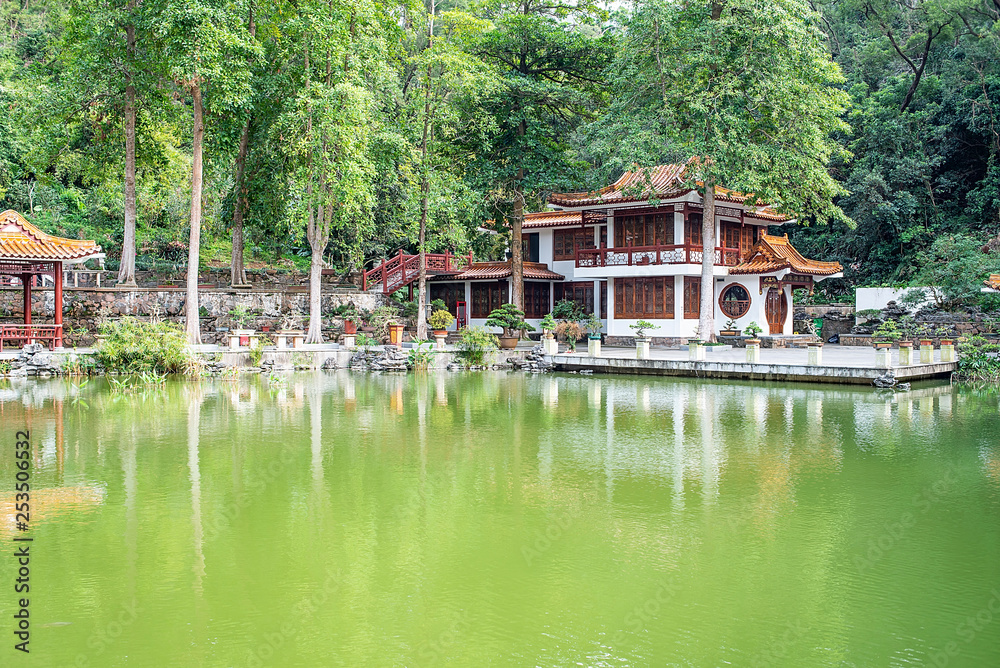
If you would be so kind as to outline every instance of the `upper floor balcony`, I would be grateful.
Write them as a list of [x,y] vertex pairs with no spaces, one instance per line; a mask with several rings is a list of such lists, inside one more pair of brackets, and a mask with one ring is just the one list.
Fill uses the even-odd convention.
[[[580,248],[575,251],[575,267],[580,268],[615,267],[684,264],[701,264],[704,253],[701,245],[659,245],[655,246],[639,246],[604,248]],[[741,262],[741,252],[739,248],[716,247],[714,263],[720,266],[735,266]]]

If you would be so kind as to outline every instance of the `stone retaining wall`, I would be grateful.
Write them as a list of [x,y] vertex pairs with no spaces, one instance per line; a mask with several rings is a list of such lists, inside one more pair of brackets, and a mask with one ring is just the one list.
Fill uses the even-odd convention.
[[[184,325],[185,289],[151,289],[121,290],[114,288],[66,288],[64,292],[63,320],[66,346],[87,346],[93,343],[99,320],[103,317],[115,318],[127,315],[145,317],[157,314],[165,320]],[[258,314],[254,327],[259,330],[266,326],[276,332],[285,316],[299,317],[306,325],[309,307],[309,293],[303,290],[243,291],[220,289],[199,290],[199,304],[202,309],[201,328],[204,343],[217,343],[223,336],[216,332],[217,328],[230,326],[229,312],[237,305],[242,305]],[[322,295],[322,309],[325,313],[342,304],[353,302],[358,309],[373,309],[383,304],[385,298],[381,293],[363,292],[359,290],[332,290]],[[11,323],[23,322],[22,290],[18,288],[0,288],[0,321]],[[35,323],[51,323],[54,310],[54,294],[51,288],[34,288],[32,294],[32,316]],[[324,318],[324,337],[331,341],[343,327],[342,318]],[[83,327],[88,333],[78,336],[72,332]]]

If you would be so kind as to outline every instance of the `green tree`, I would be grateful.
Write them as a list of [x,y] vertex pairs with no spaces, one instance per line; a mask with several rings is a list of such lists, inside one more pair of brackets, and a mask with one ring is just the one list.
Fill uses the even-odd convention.
[[718,185],[753,195],[758,201],[774,203],[778,210],[821,221],[846,219],[832,199],[845,191],[826,170],[830,157],[844,153],[830,138],[831,133],[848,129],[841,116],[848,104],[847,95],[835,87],[844,79],[826,51],[817,16],[804,0],[730,0],[708,3],[674,3],[663,0],[642,0],[627,17],[625,29],[610,76],[612,88],[620,92],[593,135],[607,154],[651,164],[665,157],[681,159],[697,156],[687,171],[690,179],[704,194],[702,285],[698,336],[707,341],[714,337],[715,192]]
[[583,123],[594,119],[606,100],[603,71],[611,58],[613,41],[599,29],[603,13],[589,0],[578,3],[546,0],[492,0],[484,4],[480,15],[494,23],[494,29],[485,33],[474,48],[477,54],[500,71],[501,86],[481,102],[482,111],[493,119],[496,129],[490,142],[480,148],[474,170],[509,225],[512,262],[512,302],[523,309],[523,252],[522,227],[526,206],[542,206],[544,193],[571,189],[579,183],[588,166],[572,149],[570,138]]
[[245,21],[247,13],[241,6],[220,0],[165,0],[157,17],[156,31],[161,37],[163,45],[162,56],[168,62],[170,78],[191,96],[192,151],[190,223],[185,312],[187,337],[191,344],[200,344],[198,296],[203,187],[203,152],[205,128],[205,93],[212,108],[221,113],[244,105],[250,94],[250,75],[246,66],[247,60],[257,54],[256,44],[249,34]]

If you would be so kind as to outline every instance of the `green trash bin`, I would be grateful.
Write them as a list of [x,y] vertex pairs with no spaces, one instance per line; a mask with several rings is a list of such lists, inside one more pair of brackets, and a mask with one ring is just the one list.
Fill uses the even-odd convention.
[[813,321],[817,336],[819,336],[821,341],[823,340],[822,333],[823,322],[823,318],[814,318]]

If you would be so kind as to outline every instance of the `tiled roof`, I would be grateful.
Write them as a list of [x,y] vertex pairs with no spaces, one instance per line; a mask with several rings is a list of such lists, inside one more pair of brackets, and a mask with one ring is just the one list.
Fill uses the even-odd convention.
[[[495,280],[510,277],[512,274],[511,261],[502,261],[498,262],[476,262],[464,271],[456,275],[442,276],[441,280],[453,281],[458,280]],[[544,263],[523,262],[524,278],[536,280],[564,280],[564,276],[549,270]]]
[[525,214],[524,219],[523,228],[527,229],[532,228],[540,228],[582,225],[582,213],[577,211],[566,211],[553,210]]
[[810,260],[804,257],[790,244],[787,235],[781,236],[764,235],[752,248],[747,260],[740,264],[730,268],[730,274],[765,274],[789,268],[793,273],[823,276],[828,276],[841,272],[843,268],[839,263]]
[[23,216],[12,210],[8,210],[0,214],[0,259],[6,260],[37,261],[80,261],[101,253],[101,248],[95,241],[67,239],[46,234],[26,220]]
[[[652,199],[669,199],[679,197],[691,192],[692,188],[684,186],[687,167],[698,160],[693,158],[686,163],[661,165],[649,168],[626,172],[613,184],[597,191],[570,193],[555,193],[549,197],[549,202],[554,205],[575,207],[604,204],[637,202]],[[751,196],[719,186],[716,186],[716,201],[747,204]],[[787,222],[790,217],[767,210],[768,206],[757,201],[758,208],[753,212],[748,211],[746,215],[776,222]],[[702,181],[697,181],[696,185],[703,186]]]

